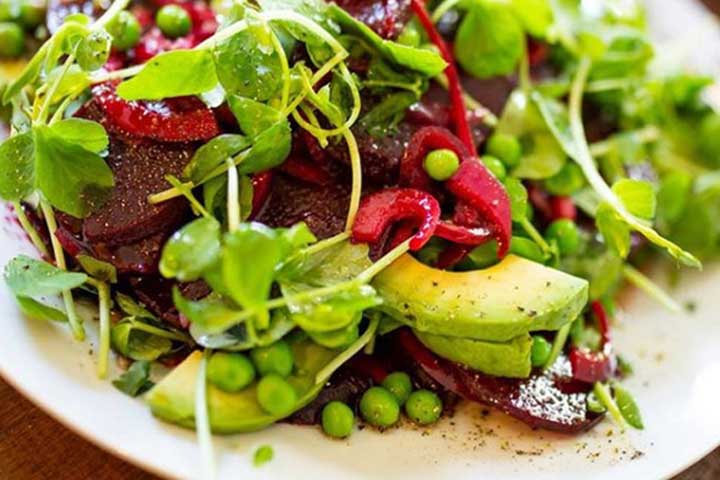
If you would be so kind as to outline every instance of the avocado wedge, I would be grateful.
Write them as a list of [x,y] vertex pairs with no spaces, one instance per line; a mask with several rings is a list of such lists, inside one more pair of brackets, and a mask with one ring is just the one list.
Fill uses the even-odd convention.
[[[194,401],[196,380],[202,355],[201,351],[195,351],[151,390],[147,395],[146,399],[154,415],[166,421],[188,428],[194,428]],[[211,429],[214,433],[227,434],[256,431],[267,427],[281,419],[263,411],[256,399],[256,383],[237,393],[227,393],[208,383],[208,405]],[[289,339],[295,359],[295,370],[287,380],[295,389],[299,400],[294,411],[299,410],[313,400],[324,385],[315,383],[315,375],[340,352],[319,346],[301,335],[297,335],[294,339]]]
[[588,300],[588,282],[584,280],[534,262],[510,254],[496,265],[482,270],[463,272],[444,271],[427,266],[409,255],[404,255],[377,276],[373,284],[385,302],[381,307],[388,315],[418,331],[439,335],[497,342],[506,342],[532,331],[555,330],[572,321],[581,313]]
[[532,337],[528,334],[519,336],[507,342],[492,342],[465,338],[451,337],[415,331],[417,338],[430,350],[441,357],[464,365],[472,369],[489,375],[514,378],[527,378],[531,371],[531,359]]

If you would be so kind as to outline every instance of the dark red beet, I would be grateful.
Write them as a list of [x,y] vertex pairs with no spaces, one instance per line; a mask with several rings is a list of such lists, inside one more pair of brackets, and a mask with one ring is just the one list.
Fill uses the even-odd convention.
[[572,377],[567,357],[561,357],[552,369],[546,373],[536,373],[527,379],[512,379],[490,376],[472,371],[461,365],[439,358],[422,345],[409,330],[404,329],[394,334],[395,351],[402,354],[407,365],[418,367],[443,387],[467,399],[493,406],[535,428],[541,428],[569,434],[574,434],[587,430],[597,423],[602,417],[589,412],[586,407],[586,392],[567,393],[558,387]]
[[136,274],[152,274],[157,273],[159,260],[162,252],[162,248],[170,233],[169,231],[160,233],[138,240],[137,242],[124,245],[112,246],[102,243],[97,243],[92,245],[92,250],[95,257],[103,261],[113,264],[121,274],[135,273]]
[[104,112],[100,121],[109,131],[123,135],[150,139],[165,142],[179,142],[208,140],[218,135],[220,131],[215,115],[202,101],[195,97],[182,97],[167,99],[160,101],[126,101],[117,96],[114,85],[105,82],[92,88],[95,103]]
[[[151,312],[171,324],[179,328],[186,328],[186,324],[180,320],[180,316],[174,305],[172,297],[172,287],[178,283],[172,280],[165,279],[159,276],[140,276],[136,277],[129,277],[128,282],[129,286],[139,301],[143,303]],[[186,299],[197,300],[207,296],[210,292],[209,287],[202,280],[190,283],[180,284],[180,288],[181,292]]]
[[412,13],[410,9],[410,0],[336,0],[337,4],[349,13],[366,24],[382,37],[387,38],[394,38],[398,36],[410,18]]
[[168,38],[164,36],[158,27],[153,27],[146,33],[145,33],[140,41],[132,50],[130,54],[136,64],[141,64],[146,62],[158,54],[177,49],[189,49],[193,47],[193,41],[190,36],[173,39]]
[[288,227],[303,220],[318,238],[327,238],[343,231],[349,203],[349,196],[350,190],[347,183],[338,179],[325,186],[310,185],[282,174],[274,176],[272,190],[267,204],[256,220],[272,227]]

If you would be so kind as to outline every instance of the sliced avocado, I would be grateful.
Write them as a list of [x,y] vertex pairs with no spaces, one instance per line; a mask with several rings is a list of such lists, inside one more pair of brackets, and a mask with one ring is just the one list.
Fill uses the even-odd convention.
[[466,338],[451,337],[415,331],[417,338],[429,349],[441,357],[463,364],[472,369],[489,375],[516,378],[527,378],[531,371],[531,359],[532,337],[528,334],[519,336],[507,342],[491,342]]
[[[195,385],[202,355],[200,352],[194,352],[151,390],[146,398],[154,415],[162,419],[187,428],[194,428],[195,394]],[[270,415],[263,411],[256,399],[256,383],[237,393],[227,393],[208,383],[208,403],[211,428],[214,433],[228,434],[255,431],[262,429],[278,421],[280,417]],[[287,379],[298,395],[298,402],[294,411],[303,407],[313,400],[323,386],[315,383],[315,375],[340,352],[322,347],[307,339],[298,337],[290,340],[296,366],[294,373]]]
[[486,269],[466,272],[453,272],[436,269],[425,265],[409,255],[404,255],[377,276],[373,284],[385,302],[380,308],[392,317],[416,330],[441,335],[499,342],[508,341],[531,331],[555,330],[572,321],[580,314],[588,300],[588,282],[584,280],[534,262],[510,254],[496,265]]

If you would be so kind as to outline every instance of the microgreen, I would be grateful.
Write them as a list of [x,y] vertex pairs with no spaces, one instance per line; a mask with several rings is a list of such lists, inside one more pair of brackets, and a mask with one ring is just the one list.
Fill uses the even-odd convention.
[[186,343],[191,343],[187,335],[153,324],[150,320],[133,317],[126,317],[111,328],[110,336],[114,350],[127,357],[136,360],[152,361],[172,351],[174,341]]
[[122,392],[132,397],[141,395],[151,389],[155,385],[150,379],[150,363],[146,361],[135,361],[125,373],[112,382],[115,387]]

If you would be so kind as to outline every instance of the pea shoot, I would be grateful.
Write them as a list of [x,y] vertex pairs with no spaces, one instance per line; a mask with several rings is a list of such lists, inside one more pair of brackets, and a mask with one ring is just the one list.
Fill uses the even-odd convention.
[[190,33],[192,26],[192,21],[187,11],[179,5],[166,5],[159,10],[156,16],[156,23],[164,35],[169,38],[177,38],[182,37]]
[[371,425],[383,428],[389,428],[399,421],[400,407],[397,400],[393,394],[385,388],[376,386],[369,389],[363,394],[360,403],[360,411],[364,420]]
[[422,425],[428,425],[437,422],[442,413],[443,407],[442,401],[436,393],[424,389],[413,392],[409,397],[405,405],[405,412],[410,419],[417,424]]
[[351,434],[354,424],[354,414],[351,408],[344,403],[337,401],[332,401],[323,408],[321,415],[321,422],[323,431],[330,437],[339,438],[346,438]]
[[441,149],[430,152],[426,157],[423,164],[425,170],[432,179],[439,181],[445,181],[452,177],[458,169],[460,161],[456,153],[448,149]]

